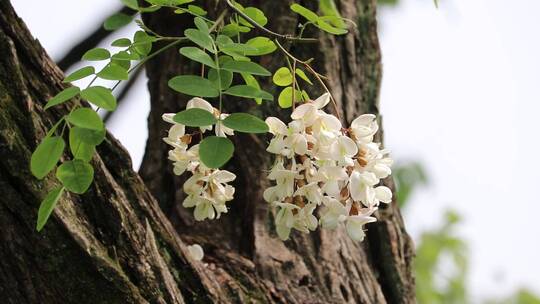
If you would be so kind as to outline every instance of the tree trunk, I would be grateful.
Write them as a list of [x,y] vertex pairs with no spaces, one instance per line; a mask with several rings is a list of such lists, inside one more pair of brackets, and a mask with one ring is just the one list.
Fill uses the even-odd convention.
[[[413,303],[414,299],[411,270],[412,244],[404,229],[396,203],[378,212],[379,222],[368,226],[368,239],[362,243],[354,243],[341,231],[336,232],[319,230],[309,235],[293,233],[291,241],[280,242],[273,231],[272,214],[262,198],[262,191],[267,185],[264,170],[269,167],[270,158],[264,151],[267,138],[244,135],[235,137],[236,153],[229,166],[237,175],[237,194],[229,212],[219,220],[202,223],[194,222],[189,211],[182,209],[182,179],[174,176],[166,156],[167,147],[160,142],[167,128],[160,118],[162,113],[180,111],[187,98],[168,89],[167,82],[172,76],[192,71],[194,67],[181,61],[177,51],[165,52],[147,65],[152,102],[149,124],[149,141],[140,176],[132,170],[129,156],[120,144],[109,134],[92,161],[95,171],[95,181],[85,195],[67,195],[62,198],[44,230],[38,234],[34,227],[39,202],[56,183],[52,177],[40,182],[31,176],[28,165],[31,153],[52,123],[69,110],[69,106],[59,106],[44,112],[43,107],[48,99],[62,89],[62,75],[14,12],[8,1],[0,1],[0,188],[3,194],[0,199],[0,296],[4,303],[243,303],[249,302],[307,303]],[[337,38],[321,35],[320,45],[294,45],[294,52],[305,58],[314,57],[317,69],[329,77],[329,85],[340,105],[347,121],[364,112],[376,113],[381,71],[375,19],[375,0],[341,0],[340,7],[345,16],[358,22],[358,27],[352,34]],[[187,24],[186,20],[163,11],[144,17],[150,28],[163,34],[179,34]],[[276,7],[274,1],[253,1],[269,15],[276,31],[287,32],[299,22],[289,14],[285,4]],[[286,117],[287,111],[277,112],[274,104],[258,107],[245,101],[226,100],[226,110],[258,112]],[[194,261],[187,255],[184,242],[199,242],[205,249],[205,264]],[[264,65],[272,69],[284,64],[283,59],[277,55],[263,58]],[[392,181],[387,179],[386,184],[392,187]]]

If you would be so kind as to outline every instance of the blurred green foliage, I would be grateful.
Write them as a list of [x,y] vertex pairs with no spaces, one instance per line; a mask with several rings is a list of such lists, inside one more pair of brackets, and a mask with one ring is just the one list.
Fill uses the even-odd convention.
[[[468,258],[467,242],[455,235],[455,230],[461,220],[459,214],[455,211],[449,210],[444,213],[443,219],[439,227],[422,233],[419,242],[416,247],[416,257],[414,263],[414,268],[416,279],[416,292],[418,304],[463,304],[472,303],[467,288]],[[393,172],[396,183],[396,195],[402,207],[406,207],[410,200],[411,195],[418,186],[427,184],[428,177],[421,163],[416,161],[396,166]],[[485,304],[540,304],[540,298],[527,289],[520,289],[510,296],[502,299],[490,299],[481,302]]]

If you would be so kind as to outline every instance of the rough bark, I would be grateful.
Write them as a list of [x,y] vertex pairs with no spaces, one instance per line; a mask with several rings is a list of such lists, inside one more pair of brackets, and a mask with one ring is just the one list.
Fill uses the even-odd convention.
[[[294,234],[292,241],[281,243],[274,235],[269,211],[260,196],[265,182],[262,169],[270,161],[263,151],[266,139],[247,136],[237,138],[237,155],[230,165],[238,174],[238,194],[228,215],[210,224],[195,223],[187,212],[178,207],[182,197],[180,179],[174,178],[164,156],[166,147],[158,141],[166,131],[159,119],[163,111],[178,111],[186,99],[165,87],[169,78],[186,69],[176,52],[170,52],[152,61],[148,71],[152,96],[152,112],[149,119],[150,140],[142,172],[157,202],[136,172],[132,171],[129,155],[109,133],[92,161],[96,174],[90,190],[84,195],[67,195],[62,198],[43,232],[37,233],[34,228],[39,202],[56,183],[52,176],[40,182],[31,176],[28,165],[31,153],[52,123],[69,110],[69,105],[44,111],[43,107],[48,99],[63,88],[61,73],[14,12],[8,1],[0,1],[0,190],[0,297],[4,303],[232,303],[259,302],[300,303],[411,303],[414,297],[410,268],[411,246],[395,203],[378,214],[380,222],[369,227],[367,243],[355,244],[341,233],[319,232],[309,235]],[[380,59],[375,28],[374,1],[341,1],[342,10],[359,21],[359,31],[345,38],[322,38],[320,52],[314,53],[320,70],[331,77],[331,86],[342,105],[347,119],[366,111],[375,112],[380,78]],[[260,6],[276,18],[277,30],[285,30],[298,21],[275,8],[268,1]],[[150,26],[160,30],[185,27],[185,21],[162,15],[148,20]],[[206,250],[205,265],[191,260],[186,254],[184,242],[201,242]],[[235,110],[272,111],[271,107],[248,108],[236,106]],[[265,58],[268,65],[280,64],[272,58]],[[316,48],[302,47],[306,56]]]

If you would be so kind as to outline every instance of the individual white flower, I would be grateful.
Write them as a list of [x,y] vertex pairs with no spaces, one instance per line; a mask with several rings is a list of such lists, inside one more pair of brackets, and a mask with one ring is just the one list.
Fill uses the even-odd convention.
[[215,218],[216,214],[212,200],[209,199],[205,197],[198,197],[194,212],[194,216],[197,221],[201,221],[207,219],[207,218],[211,220]]
[[365,237],[364,225],[372,222],[376,222],[376,218],[370,216],[374,211],[369,211],[364,213],[362,212],[357,215],[353,215],[348,217],[346,223],[346,230],[348,234],[353,240],[358,241],[362,241]]
[[321,190],[317,182],[311,182],[297,189],[295,193],[294,192],[294,196],[302,196],[306,197],[307,200],[314,204],[319,205],[322,201],[323,195]]
[[321,216],[320,221],[322,228],[335,229],[340,222],[344,222],[347,218],[349,214],[350,202],[347,207],[342,203],[336,199],[329,197],[325,197],[323,201],[325,208]]
[[317,218],[312,214],[316,207],[316,204],[307,204],[307,205],[299,209],[294,218],[294,223],[293,227],[297,230],[302,232],[309,233],[309,231],[313,231],[317,228],[318,222]]
[[225,126],[222,121],[228,116],[229,116],[229,114],[225,114],[223,113],[219,115],[219,118],[216,124],[215,131],[216,136],[223,137],[227,137],[227,135],[231,136],[234,135],[234,130]]
[[318,110],[326,106],[330,100],[330,96],[327,92],[312,102],[305,103],[297,107],[296,108],[291,115],[292,119],[301,121],[308,127],[314,124],[318,118],[319,118],[320,114]]
[[198,244],[195,244],[187,246],[188,251],[191,258],[197,261],[201,261],[202,260],[204,256],[204,252],[202,247]]
[[198,145],[196,145],[187,150],[184,148],[178,148],[178,147],[174,149],[169,151],[168,155],[169,160],[173,161],[173,171],[175,175],[180,175],[184,173],[187,169],[194,165],[196,166],[199,165]]
[[169,129],[168,134],[168,136],[162,139],[166,142],[166,143],[174,147],[183,148],[187,148],[187,144],[181,141],[185,134],[185,126],[180,124],[175,124]]
[[358,148],[355,142],[350,138],[346,136],[339,136],[334,142],[330,148],[330,152],[332,156],[332,159],[337,161],[340,165],[349,166],[353,165],[354,163],[352,158],[358,153]]
[[325,145],[329,145],[333,143],[334,139],[340,134],[342,127],[341,122],[333,115],[328,114],[324,113],[320,113],[316,120],[314,122],[312,126],[312,131],[314,135],[318,138],[319,142]]
[[294,186],[295,178],[298,173],[294,170],[289,170],[284,168],[282,163],[278,162],[271,170],[269,176],[268,174],[268,179],[276,181],[276,186],[274,192],[277,197],[282,198],[292,196],[294,193]]
[[374,134],[378,131],[378,125],[376,120],[376,116],[372,114],[365,114],[356,118],[351,124],[351,130],[357,141],[362,142],[372,142]]
[[366,206],[370,207],[376,205],[376,194],[373,186],[379,182],[379,181],[373,172],[359,172],[355,171],[350,175],[349,189],[351,198],[355,201],[360,201]]
[[273,134],[274,135],[287,135],[287,126],[282,121],[275,117],[267,117],[265,121],[269,128],[269,133]]
[[294,217],[293,210],[297,210],[301,208],[293,204],[287,203],[276,203],[276,206],[280,208],[275,217],[275,221],[276,231],[281,240],[287,240],[289,237],[291,228],[293,227],[295,221]]
[[380,179],[385,178],[391,174],[391,168],[393,161],[388,155],[389,151],[385,149],[380,151],[380,144],[376,143],[366,143],[368,144],[360,143],[359,146],[359,157],[357,162],[355,165],[355,169],[361,172],[366,172],[364,171],[372,172]]
[[346,171],[343,167],[339,166],[324,166],[319,168],[318,173],[318,180],[324,183],[321,189],[323,192],[332,197],[337,198],[340,196],[341,188],[342,184],[347,180],[349,176],[348,176]]
[[375,188],[375,195],[377,200],[383,203],[387,203],[385,204],[391,203],[392,199],[392,192],[388,187],[384,186],[379,186]]

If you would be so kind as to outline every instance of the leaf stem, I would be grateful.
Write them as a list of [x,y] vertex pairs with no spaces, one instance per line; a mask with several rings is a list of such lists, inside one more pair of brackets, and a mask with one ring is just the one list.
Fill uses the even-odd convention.
[[243,18],[249,23],[255,27],[259,28],[259,29],[268,34],[277,38],[291,41],[300,42],[312,42],[310,43],[318,42],[318,39],[314,38],[305,38],[297,37],[290,35],[284,35],[270,30],[266,27],[262,26],[252,19],[246,14],[235,6],[230,0],[226,0],[227,5],[239,15]]
[[[293,60],[294,63],[299,63],[303,65],[318,81],[329,95],[335,110],[337,118],[341,121],[341,117],[338,105],[332,94],[323,80],[321,75],[318,73],[310,66],[309,61],[303,61],[297,58],[285,49],[277,39],[273,40],[276,44],[285,55]],[[293,96],[294,94],[294,86],[293,88]]]

